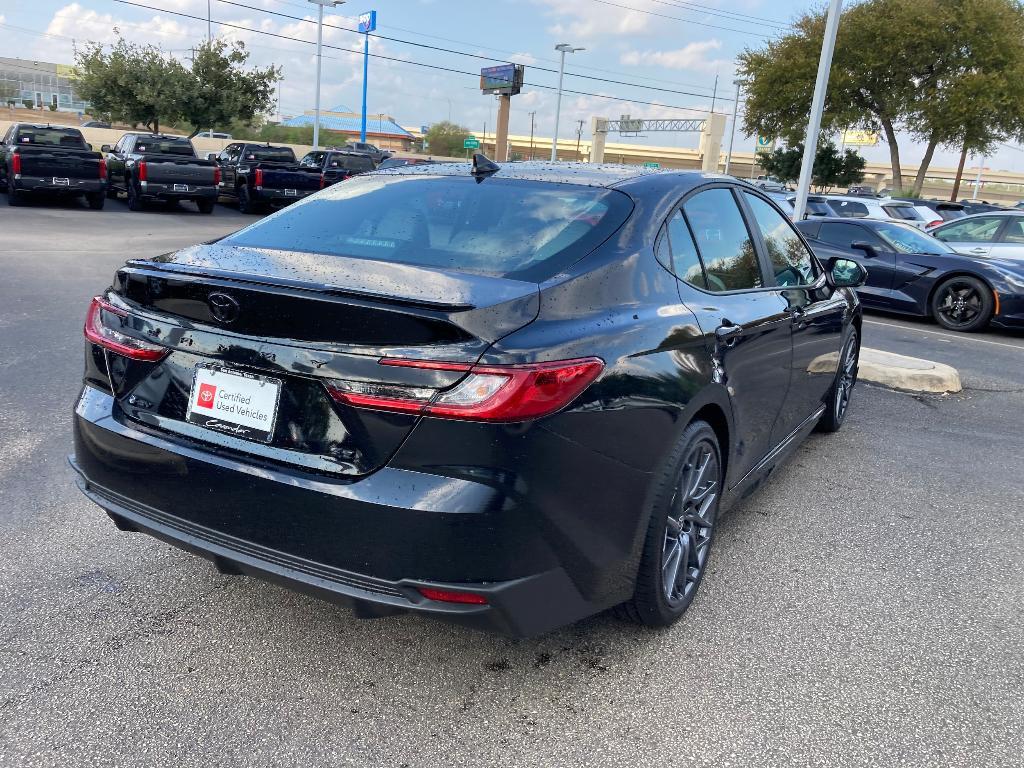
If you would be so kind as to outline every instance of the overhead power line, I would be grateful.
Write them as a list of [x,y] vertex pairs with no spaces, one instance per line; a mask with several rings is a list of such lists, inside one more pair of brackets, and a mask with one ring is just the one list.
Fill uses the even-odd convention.
[[[690,25],[694,25],[714,29],[752,35],[764,38],[770,36],[763,31],[759,31],[716,25],[656,12],[605,0],[591,0],[593,2],[634,12],[641,13],[657,17],[681,22]],[[740,22],[739,18],[734,21]]]
[[783,28],[791,28],[792,25],[782,21],[728,10],[680,0],[673,2],[666,0],[650,0],[658,4],[690,11],[703,13],[707,15],[714,16],[740,22],[767,25]]
[[[635,104],[695,112],[707,112],[708,110],[687,106],[681,106],[641,100],[627,97],[567,89],[563,88],[563,93]],[[378,54],[369,53],[372,58],[478,78],[480,72],[472,72],[444,66]],[[212,20],[220,26],[241,31],[315,46],[313,41],[217,20]],[[125,0],[113,0],[117,3],[159,12],[174,16],[205,22],[206,17],[165,9]],[[323,47],[353,55],[360,56],[361,52],[324,43]],[[557,87],[536,83],[523,82],[525,86],[554,91]],[[707,98],[707,94],[689,94],[681,91],[676,93],[696,96],[700,98]]]

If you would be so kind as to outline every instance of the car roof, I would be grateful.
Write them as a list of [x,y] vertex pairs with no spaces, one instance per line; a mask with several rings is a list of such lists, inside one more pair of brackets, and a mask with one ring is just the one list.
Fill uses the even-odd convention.
[[165,134],[159,133],[157,134],[145,132],[132,131],[125,134],[126,135],[141,136],[149,138],[155,138],[178,139],[187,138],[186,136]]
[[946,223],[962,222],[968,219],[984,217],[1017,217],[1024,216],[1024,210],[1002,209],[998,210],[983,211],[955,219]]
[[[803,225],[808,226],[826,223],[861,224],[872,228],[882,226],[890,226],[894,224],[906,227],[918,232],[922,231],[905,222],[880,219],[874,219],[866,217],[817,216],[797,222],[798,226]],[[954,221],[963,221],[963,217]]]
[[73,126],[29,123],[23,122],[14,124],[16,128],[26,128],[49,129],[61,131],[71,131],[78,132],[78,128]]
[[[727,181],[758,191],[756,186],[723,174],[697,171],[651,169],[640,166],[608,163],[600,164],[576,162],[520,161],[499,164],[500,169],[491,175],[496,178],[571,184],[600,187],[626,186],[637,182],[657,179],[676,182],[682,187],[690,188],[704,181]],[[470,164],[461,162],[443,163],[410,165],[376,170],[373,174],[441,176],[470,176]]]

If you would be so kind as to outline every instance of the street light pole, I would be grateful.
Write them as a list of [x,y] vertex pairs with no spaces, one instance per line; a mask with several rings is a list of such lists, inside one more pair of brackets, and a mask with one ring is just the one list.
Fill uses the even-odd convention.
[[842,5],[842,0],[830,0],[828,10],[824,38],[822,46],[806,136],[797,192],[794,204],[794,220],[799,221],[804,218],[816,151],[824,102]]
[[212,29],[211,12],[211,8],[212,0],[208,0],[208,19],[207,17],[208,25],[208,43],[212,42]]
[[581,47],[574,47],[567,43],[561,43],[555,46],[555,49],[561,53],[559,75],[556,102],[556,108],[554,132],[551,150],[551,161],[557,161],[557,146],[560,115],[560,107],[564,74],[565,58],[565,53],[573,53],[586,49]]
[[732,125],[728,150],[724,171],[725,175],[729,175],[734,143],[739,100],[740,100],[740,91],[743,81],[735,78],[734,83],[736,87],[733,112],[732,117]]
[[537,112],[533,111],[529,113],[531,121],[530,136],[530,155],[529,159],[534,161],[534,122],[536,113]]
[[320,108],[322,49],[323,10],[325,6],[334,7],[344,2],[344,0],[307,0],[318,6],[317,43],[317,55],[315,97],[315,111],[313,137],[313,149],[319,149]]

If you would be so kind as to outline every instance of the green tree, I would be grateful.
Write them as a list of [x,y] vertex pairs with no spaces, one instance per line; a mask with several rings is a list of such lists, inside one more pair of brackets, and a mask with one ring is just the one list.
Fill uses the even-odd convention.
[[426,151],[433,155],[453,157],[461,155],[464,151],[463,145],[464,141],[470,134],[469,129],[448,121],[441,121],[430,126],[425,136]]
[[192,76],[182,64],[154,46],[141,46],[119,39],[108,53],[98,44],[93,43],[75,52],[78,72],[77,91],[81,97],[91,103],[96,112],[107,115],[117,121],[143,125],[153,132],[159,132],[161,122],[172,122],[182,117],[184,106],[191,95]]
[[[822,123],[824,133],[850,127],[883,132],[890,152],[894,186],[904,188],[897,132],[904,129],[927,144],[926,157],[914,187],[920,188],[935,147],[959,142],[979,124],[990,126],[987,137],[1017,135],[1024,111],[1022,64],[1024,57],[1024,12],[1018,0],[866,0],[850,7],[840,20]],[[803,139],[824,29],[824,12],[812,12],[796,20],[793,31],[756,50],[746,49],[740,56],[739,72],[748,80],[745,132],[782,137],[791,143]]]
[[[832,142],[823,142],[818,145],[812,170],[812,182],[818,192],[824,192],[833,187],[847,187],[863,180],[866,160],[855,152],[848,149],[841,153]],[[773,153],[760,153],[758,163],[769,175],[784,182],[791,183],[798,181],[804,148],[801,143],[787,149],[776,149]]]
[[193,126],[193,136],[205,129],[223,129],[235,122],[250,123],[259,115],[270,111],[273,105],[275,84],[281,79],[281,71],[273,66],[263,69],[244,70],[249,54],[242,42],[237,41],[230,45],[221,39],[202,43],[195,51],[188,85],[189,97],[181,106],[181,116]]

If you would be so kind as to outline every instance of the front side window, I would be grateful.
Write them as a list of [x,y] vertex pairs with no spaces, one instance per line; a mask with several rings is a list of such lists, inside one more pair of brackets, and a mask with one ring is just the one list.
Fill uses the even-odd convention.
[[717,188],[698,193],[684,203],[683,209],[690,226],[700,255],[704,263],[707,289],[715,292],[742,290],[761,287],[763,282],[757,254],[737,203],[729,189]]
[[778,286],[791,286],[808,285],[814,282],[814,270],[813,261],[810,253],[788,220],[761,198],[745,192],[746,199],[752,210],[756,224],[762,235],[776,281]]
[[227,245],[280,249],[329,256],[361,258],[478,273],[539,282],[581,259],[616,231],[633,211],[631,198],[616,190],[566,184],[495,178],[478,182],[469,176],[380,175],[354,177],[222,240]]
[[983,216],[975,218],[968,218],[951,225],[941,227],[933,235],[939,239],[948,242],[992,242],[996,235],[1003,221],[1002,217],[990,216]]

